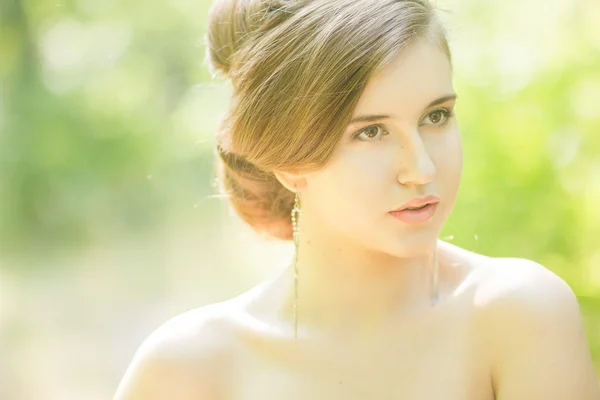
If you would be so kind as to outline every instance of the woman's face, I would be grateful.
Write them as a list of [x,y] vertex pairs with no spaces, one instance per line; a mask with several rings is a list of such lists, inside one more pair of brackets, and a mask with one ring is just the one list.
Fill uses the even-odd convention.
[[[353,123],[348,126],[333,157],[326,166],[306,177],[306,185],[301,191],[304,216],[314,223],[311,229],[323,229],[326,234],[378,252],[383,252],[399,256],[408,256],[427,251],[435,241],[454,204],[459,185],[462,166],[462,149],[458,124],[453,114],[455,102],[451,66],[445,53],[429,40],[421,39],[408,46],[391,64],[370,80],[352,117],[387,116]],[[440,197],[434,216],[423,224],[410,225],[395,218],[388,212],[400,207],[410,199],[430,194]]]

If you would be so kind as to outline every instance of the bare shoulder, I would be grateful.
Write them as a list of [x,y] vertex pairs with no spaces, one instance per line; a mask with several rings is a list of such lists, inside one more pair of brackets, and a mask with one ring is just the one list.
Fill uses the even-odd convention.
[[[579,318],[579,308],[576,297],[572,289],[564,280],[549,269],[535,261],[519,258],[503,258],[481,257],[478,266],[481,271],[477,289],[473,300],[474,304],[483,320],[486,332],[492,341],[503,343],[508,341],[501,335],[509,330],[514,330],[513,334],[526,334],[525,329],[535,329],[534,321],[546,318],[559,319],[570,319],[570,323]],[[523,324],[518,327],[517,323]]]
[[160,399],[198,399],[215,400],[221,397],[220,391],[223,374],[230,359],[231,345],[228,324],[228,313],[227,302],[211,304],[185,312],[170,319],[158,327],[145,339],[137,350],[120,383],[114,398],[115,400]]
[[492,378],[498,400],[509,399],[513,400],[537,398],[552,399],[568,399],[575,398],[589,400],[600,398],[600,391],[594,370],[577,299],[571,287],[560,277],[543,265],[527,259],[481,257],[482,278],[479,282],[474,302],[482,322],[482,329],[492,355]]
[[553,301],[573,301],[575,296],[571,288],[562,278],[546,267],[534,261],[521,258],[496,258],[481,256],[479,264],[482,271],[477,300],[480,305],[488,307],[516,305],[528,307],[539,307],[546,310]]

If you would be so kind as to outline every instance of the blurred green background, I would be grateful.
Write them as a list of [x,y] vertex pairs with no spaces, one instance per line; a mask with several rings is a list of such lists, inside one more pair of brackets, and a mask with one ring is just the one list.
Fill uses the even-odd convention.
[[[94,0],[2,0],[0,8],[0,399],[109,399],[139,343],[161,322],[180,312],[242,293],[266,277],[291,254],[290,244],[260,240],[232,214],[214,186],[213,131],[226,108],[230,91],[226,81],[212,79],[205,63],[203,42],[209,0],[138,1]],[[596,0],[439,0],[449,31],[455,67],[455,86],[460,98],[456,108],[465,147],[464,175],[455,209],[441,236],[465,248],[493,256],[525,257],[538,261],[566,280],[577,294],[597,372],[600,378],[600,99],[600,2]]]

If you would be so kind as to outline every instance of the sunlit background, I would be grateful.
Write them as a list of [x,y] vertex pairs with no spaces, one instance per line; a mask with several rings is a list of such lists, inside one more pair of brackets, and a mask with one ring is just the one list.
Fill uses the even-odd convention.
[[[160,323],[181,312],[240,294],[271,274],[292,252],[291,244],[260,240],[231,213],[226,202],[215,196],[213,132],[226,107],[230,90],[225,81],[212,79],[203,58],[208,0],[128,1],[104,0],[1,0],[0,17],[0,399],[110,399],[139,343]],[[441,2],[452,45],[458,113],[465,150],[464,176],[455,209],[441,236],[462,247],[493,256],[525,257],[538,261],[566,280],[577,294],[597,372],[600,378],[600,109],[600,2],[596,0],[451,0]]]

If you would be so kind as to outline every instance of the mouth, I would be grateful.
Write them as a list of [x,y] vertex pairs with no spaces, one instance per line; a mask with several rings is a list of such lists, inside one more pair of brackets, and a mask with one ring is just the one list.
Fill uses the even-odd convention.
[[396,209],[391,211],[395,213],[405,211],[419,211],[439,202],[440,198],[435,195],[431,194],[424,197],[414,198],[404,204],[400,207]]
[[391,211],[388,213],[397,219],[407,224],[413,225],[420,224],[424,223],[428,221],[432,218],[436,211],[438,202],[425,204],[419,207],[412,207],[401,210],[395,211]]
[[410,207],[406,208],[403,210],[401,211],[412,211],[421,210],[428,206],[432,205],[430,202],[419,207]]

